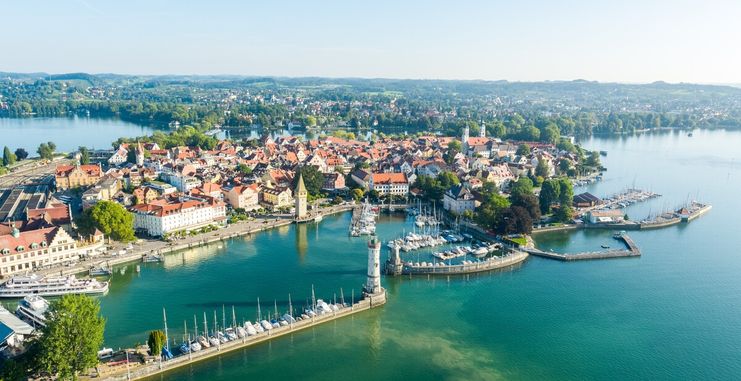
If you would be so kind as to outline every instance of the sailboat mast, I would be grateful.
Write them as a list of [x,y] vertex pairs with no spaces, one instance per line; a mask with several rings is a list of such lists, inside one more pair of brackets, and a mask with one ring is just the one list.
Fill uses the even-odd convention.
[[223,303],[222,306],[222,329],[224,329],[226,328],[225,319],[225,307]]
[[291,298],[290,292],[288,295],[289,303],[289,315],[292,316],[293,316],[293,312]]
[[260,300],[258,296],[257,301],[257,320],[258,324],[260,322],[262,317],[261,316]]
[[236,318],[235,309],[233,305],[232,308],[232,327],[235,328],[236,328],[237,323],[236,322]]
[[166,347],[169,353],[170,348],[169,345],[168,326],[167,328],[166,312],[164,306],[163,308],[163,312],[164,328],[166,340]]
[[204,328],[204,335],[207,336],[208,336],[207,321],[206,315],[204,310],[203,314]]
[[195,335],[196,339],[198,337],[197,324],[197,319],[195,313],[194,316],[194,323],[195,331]]

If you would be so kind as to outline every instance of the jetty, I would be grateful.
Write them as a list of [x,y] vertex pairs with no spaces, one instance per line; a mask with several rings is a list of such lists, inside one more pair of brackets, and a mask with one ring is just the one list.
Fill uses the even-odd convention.
[[499,269],[515,265],[520,263],[527,259],[529,253],[522,251],[515,250],[509,251],[505,256],[494,256],[484,259],[470,261],[466,260],[458,264],[447,264],[443,261],[433,262],[404,262],[401,260],[398,246],[394,246],[391,254],[385,265],[385,273],[389,275],[445,275],[468,274]]
[[599,251],[581,252],[580,253],[566,254],[551,252],[547,252],[533,247],[531,248],[523,248],[524,251],[532,255],[540,257],[563,261],[591,260],[616,258],[635,257],[641,256],[641,251],[632,239],[632,238],[623,232],[615,234],[614,238],[626,245],[626,249],[615,249]]
[[98,366],[98,370],[95,378],[103,380],[117,381],[141,379],[160,374],[223,354],[262,343],[325,323],[384,305],[386,301],[386,291],[381,285],[380,262],[380,242],[373,237],[368,243],[368,265],[366,282],[363,286],[363,291],[360,301],[353,301],[348,305],[343,304],[330,312],[320,313],[314,313],[309,317],[300,320],[296,320],[287,325],[279,326],[251,335],[247,335],[231,341],[224,342],[196,351],[191,351],[168,359],[147,363],[133,363],[129,361],[129,354],[137,351],[129,348],[125,351],[127,360],[114,362],[109,364],[104,363]]

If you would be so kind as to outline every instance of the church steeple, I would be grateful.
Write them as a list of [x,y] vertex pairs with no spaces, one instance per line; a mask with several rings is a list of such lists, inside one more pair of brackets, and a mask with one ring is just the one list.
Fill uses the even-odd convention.
[[481,122],[480,131],[480,136],[481,138],[485,138],[486,136],[486,129],[485,122],[483,121]]

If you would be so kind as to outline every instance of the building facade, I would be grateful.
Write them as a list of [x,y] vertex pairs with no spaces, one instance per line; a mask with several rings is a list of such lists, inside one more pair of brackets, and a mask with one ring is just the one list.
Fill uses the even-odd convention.
[[62,227],[50,227],[22,232],[15,229],[9,234],[0,236],[0,276],[6,276],[18,273],[32,272],[36,269],[60,264],[77,262],[83,256],[94,256],[104,251],[104,244],[102,235],[98,235],[90,244],[84,245],[77,243]]
[[138,232],[142,232],[154,237],[160,237],[166,234],[178,231],[189,231],[209,225],[223,225],[226,218],[225,203],[209,197],[205,198],[182,197],[178,199],[159,199],[147,204],[136,205],[131,208],[134,218],[134,227]]
[[405,173],[374,173],[371,177],[369,185],[369,190],[375,190],[380,195],[387,195],[406,196],[409,191],[409,182]]
[[253,184],[249,185],[239,185],[232,188],[225,192],[225,198],[228,204],[233,208],[240,208],[248,211],[255,210],[260,208],[259,201],[259,188],[257,184]]
[[70,165],[59,165],[56,167],[55,176],[56,186],[58,190],[66,190],[74,188],[91,186],[96,184],[102,178],[102,170],[99,164],[97,165],[78,165],[74,166]]

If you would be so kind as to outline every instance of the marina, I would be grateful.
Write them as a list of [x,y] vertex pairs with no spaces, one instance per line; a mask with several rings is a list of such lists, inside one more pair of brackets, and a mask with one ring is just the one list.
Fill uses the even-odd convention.
[[[270,316],[263,315],[258,298],[257,318],[253,324],[249,321],[236,325],[236,314],[232,308],[232,325],[227,328],[225,308],[222,304],[222,330],[219,330],[216,310],[214,311],[212,330],[209,332],[206,312],[203,313],[203,336],[196,334],[193,340],[187,334],[187,323],[184,323],[183,344],[170,346],[168,335],[167,314],[163,308],[164,331],[167,342],[162,350],[162,358],[158,361],[130,362],[130,354],[138,353],[136,349],[129,349],[114,354],[98,367],[96,378],[107,380],[128,380],[144,378],[238,349],[247,347],[347,316],[386,304],[386,290],[381,286],[380,259],[381,243],[372,237],[367,244],[367,261],[366,278],[360,298],[356,303],[353,290],[350,303],[345,303],[344,293],[340,290],[340,301],[326,302],[321,299],[316,299],[313,287],[311,305],[299,313],[294,313],[289,294],[289,311],[282,315],[278,312],[277,302],[274,302],[274,314]],[[198,325],[198,319],[194,316],[194,330]]]

